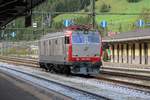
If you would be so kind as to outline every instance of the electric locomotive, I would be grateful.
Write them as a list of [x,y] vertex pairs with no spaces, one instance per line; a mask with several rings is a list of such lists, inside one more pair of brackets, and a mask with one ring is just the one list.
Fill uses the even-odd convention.
[[45,69],[51,72],[62,73],[68,74],[72,73],[76,74],[93,75],[98,74],[100,70],[100,66],[102,65],[101,56],[102,49],[100,48],[102,47],[101,36],[98,30],[93,30],[86,26],[70,26],[63,31],[61,32],[50,33],[42,37],[39,42],[39,61],[40,67]]

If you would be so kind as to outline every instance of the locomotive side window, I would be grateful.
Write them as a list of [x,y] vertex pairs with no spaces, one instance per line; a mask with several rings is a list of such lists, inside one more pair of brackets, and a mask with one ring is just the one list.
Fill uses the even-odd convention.
[[73,34],[72,37],[72,42],[75,43],[84,43],[85,42],[85,38],[83,34],[80,34],[76,33],[78,34]]
[[65,44],[69,44],[70,43],[69,38],[70,37],[65,37]]

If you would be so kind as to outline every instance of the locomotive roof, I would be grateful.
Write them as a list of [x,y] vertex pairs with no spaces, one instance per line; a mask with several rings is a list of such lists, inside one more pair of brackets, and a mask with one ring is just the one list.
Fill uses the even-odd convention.
[[[45,39],[57,37],[66,35],[65,34],[65,31],[61,31],[63,32],[57,32],[49,33],[41,37],[41,39]],[[87,30],[90,31],[98,31],[96,30]],[[83,31],[81,30],[74,30],[77,31]]]
[[53,33],[49,33],[43,36],[41,39],[54,38],[52,37],[64,36],[64,32],[57,32]]
[[150,28],[148,29],[138,30],[130,32],[122,33],[109,37],[107,36],[103,38],[103,42],[119,42],[128,41],[141,40],[145,40],[150,39]]

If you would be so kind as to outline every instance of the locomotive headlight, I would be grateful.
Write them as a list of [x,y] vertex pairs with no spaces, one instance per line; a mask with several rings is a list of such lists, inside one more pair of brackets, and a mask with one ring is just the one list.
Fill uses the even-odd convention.
[[75,59],[78,61],[81,59],[77,58]]
[[67,57],[69,54],[69,52],[67,52]]
[[77,53],[76,55],[72,55],[78,57]]

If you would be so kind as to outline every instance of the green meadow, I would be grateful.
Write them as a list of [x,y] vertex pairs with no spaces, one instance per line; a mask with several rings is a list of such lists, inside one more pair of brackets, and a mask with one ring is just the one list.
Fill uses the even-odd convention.
[[[135,24],[140,18],[139,16],[141,15],[98,15],[102,13],[100,11],[100,10],[103,4],[111,5],[110,6],[111,8],[109,12],[104,12],[107,13],[132,13],[130,14],[135,13],[142,13],[143,9],[150,9],[150,0],[141,0],[140,2],[134,3],[130,3],[126,1],[128,0],[97,0],[96,3],[96,12],[99,14],[97,15],[96,16],[96,21],[100,28],[100,25],[99,25],[102,20],[106,20],[108,24],[107,30],[109,31],[120,32],[118,31],[124,32],[132,30],[137,27]],[[63,15],[58,15],[60,16],[55,17],[54,21],[57,22],[62,21],[66,19],[72,19],[77,18],[82,16],[86,16],[85,15],[75,14],[61,14]],[[90,9],[90,6],[87,8]],[[83,10],[80,12],[84,12]]]

